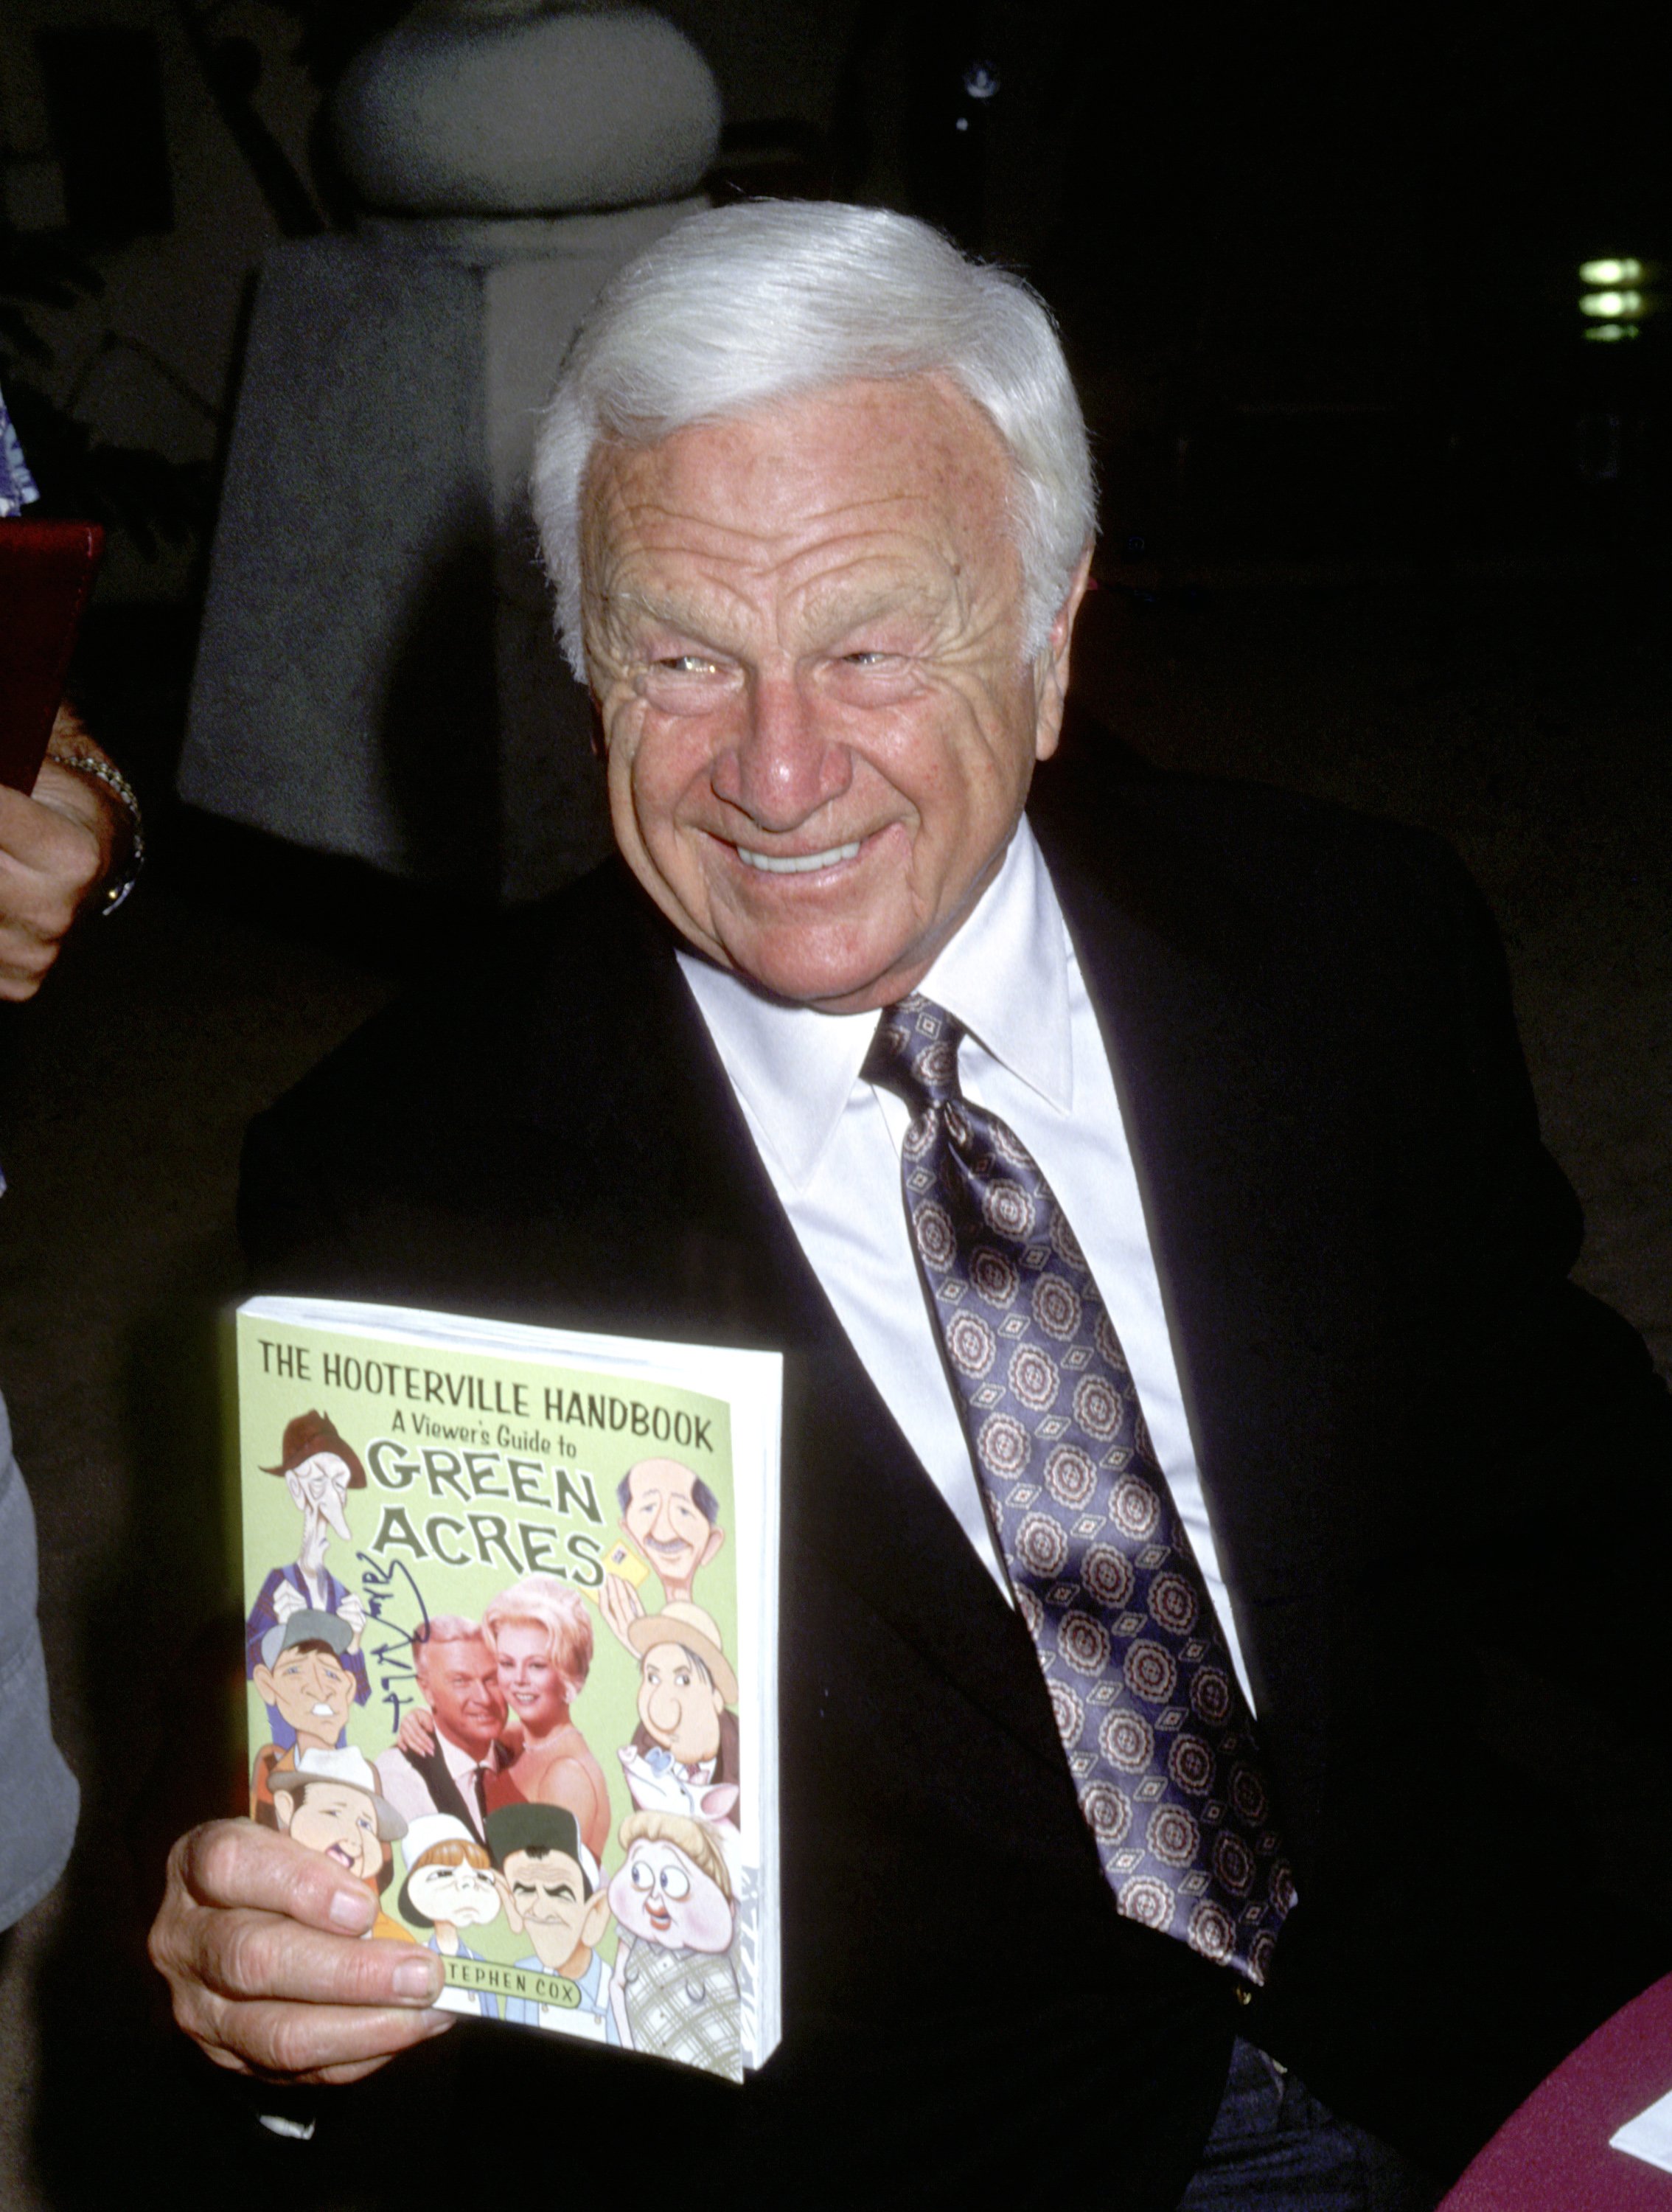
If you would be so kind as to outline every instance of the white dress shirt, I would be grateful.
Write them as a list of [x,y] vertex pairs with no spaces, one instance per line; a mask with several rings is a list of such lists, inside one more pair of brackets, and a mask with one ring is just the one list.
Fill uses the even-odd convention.
[[[408,1822],[440,1811],[423,1778],[395,1746],[372,1762],[378,1774],[380,1793]],[[486,1761],[478,1761],[466,1750],[456,1744],[438,1728],[435,1735],[447,1771],[478,1823],[483,1819],[481,1787],[477,1778],[494,1771],[495,1760],[491,1749]]]
[[[964,1094],[1007,1122],[1038,1163],[1077,1236],[1125,1350],[1156,1452],[1187,1528],[1245,1693],[1249,1685],[1207,1512],[1139,1190],[1107,1054],[1043,856],[1024,818],[992,884],[918,988],[965,1025],[958,1068]],[[1010,1590],[987,1522],[964,1431],[924,1295],[905,1212],[899,1158],[911,1115],[902,1100],[860,1077],[878,1014],[836,1015],[767,1000],[739,978],[681,951],[678,963],[706,1022],[779,1199],[859,1358],[925,1468],[1002,1589]]]

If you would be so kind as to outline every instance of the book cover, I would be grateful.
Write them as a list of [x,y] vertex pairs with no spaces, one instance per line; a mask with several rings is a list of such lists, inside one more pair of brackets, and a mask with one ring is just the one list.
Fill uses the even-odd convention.
[[236,1321],[251,1816],[352,1869],[378,1892],[377,1937],[428,1944],[445,1962],[444,2006],[471,2016],[651,2053],[739,2081],[779,2039],[775,1753],[776,1501],[782,1366],[777,1355],[607,1338],[380,1306],[263,1297],[241,1306]]

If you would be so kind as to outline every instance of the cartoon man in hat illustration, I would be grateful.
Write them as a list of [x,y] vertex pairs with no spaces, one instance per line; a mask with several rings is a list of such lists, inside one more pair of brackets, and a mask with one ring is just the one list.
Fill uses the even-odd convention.
[[[388,1844],[406,1837],[407,1823],[377,1791],[375,1771],[359,1750],[348,1748],[302,1750],[293,1768],[272,1773],[271,1793],[279,1827],[303,1847],[331,1859],[361,1878],[380,1896],[392,1875]],[[418,1939],[380,1906],[368,1936],[416,1943]]]
[[[344,1504],[349,1490],[366,1487],[365,1470],[354,1449],[341,1437],[327,1413],[312,1411],[289,1420],[284,1429],[279,1464],[262,1471],[283,1479],[302,1517],[301,1545],[296,1562],[270,1572],[250,1613],[246,1626],[246,1679],[254,1680],[269,1631],[301,1609],[337,1615],[347,1627],[350,1638],[339,1661],[355,1680],[355,1703],[366,1704],[371,1688],[361,1645],[366,1615],[360,1599],[325,1567],[325,1558],[332,1534],[352,1541]],[[296,1733],[276,1705],[268,1703],[274,1743],[282,1750],[293,1747]]]
[[276,1708],[294,1732],[294,1746],[286,1749],[270,1742],[255,1755],[251,1780],[251,1816],[269,1827],[279,1826],[271,1786],[275,1772],[295,1771],[297,1756],[308,1749],[339,1749],[356,1688],[344,1662],[351,1632],[340,1616],[300,1607],[266,1633],[252,1680],[269,1711]]
[[737,1678],[720,1646],[720,1630],[711,1614],[689,1601],[670,1601],[659,1614],[641,1614],[630,1624],[627,1641],[640,1657],[639,1723],[630,1743],[619,1751],[630,1793],[640,1809],[690,1812],[708,1820],[736,1820],[739,1772]]

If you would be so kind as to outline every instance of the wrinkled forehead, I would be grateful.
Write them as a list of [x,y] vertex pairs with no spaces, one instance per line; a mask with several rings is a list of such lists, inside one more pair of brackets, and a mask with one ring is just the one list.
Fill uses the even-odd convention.
[[960,560],[1014,551],[1014,466],[989,417],[946,378],[931,375],[832,384],[647,441],[604,441],[594,449],[584,482],[582,566],[592,586],[608,588],[621,562],[681,557],[731,562],[755,573],[791,580],[833,540],[874,539],[879,557]]
[[693,1511],[700,1512],[693,1496],[696,1478],[694,1472],[672,1462],[641,1464],[633,1468],[629,1476],[629,1499],[631,1505],[641,1506],[666,1499],[690,1506]]
[[350,1479],[350,1470],[346,1462],[337,1454],[323,1449],[303,1461],[291,1472],[303,1480],[322,1477],[341,1486],[346,1486]]
[[502,1869],[508,1882],[536,1883],[554,1887],[565,1882],[575,1888],[578,1895],[585,1887],[584,1872],[575,1860],[557,1850],[538,1853],[525,1850],[511,1852],[504,1861]]
[[483,1633],[467,1638],[429,1638],[417,1644],[415,1660],[416,1671],[427,1675],[433,1666],[440,1671],[464,1668],[473,1673],[496,1672],[496,1658],[492,1646]]
[[316,1639],[285,1647],[273,1665],[276,1673],[325,1670],[345,1680],[350,1679],[338,1657],[323,1641]]

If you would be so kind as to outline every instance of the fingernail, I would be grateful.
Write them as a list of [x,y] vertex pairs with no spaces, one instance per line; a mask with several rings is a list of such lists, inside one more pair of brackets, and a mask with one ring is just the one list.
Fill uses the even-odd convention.
[[422,2015],[428,2033],[434,2034],[446,2031],[455,2024],[459,2015],[452,2012],[433,2009]]
[[429,1999],[439,1994],[443,1979],[438,1963],[427,1959],[412,1959],[401,1961],[394,1969],[392,1984],[395,1993],[399,1996]]
[[349,1932],[360,1934],[370,1924],[374,1909],[371,1899],[366,1894],[338,1890],[333,1893],[329,1907],[329,1917],[333,1923]]

